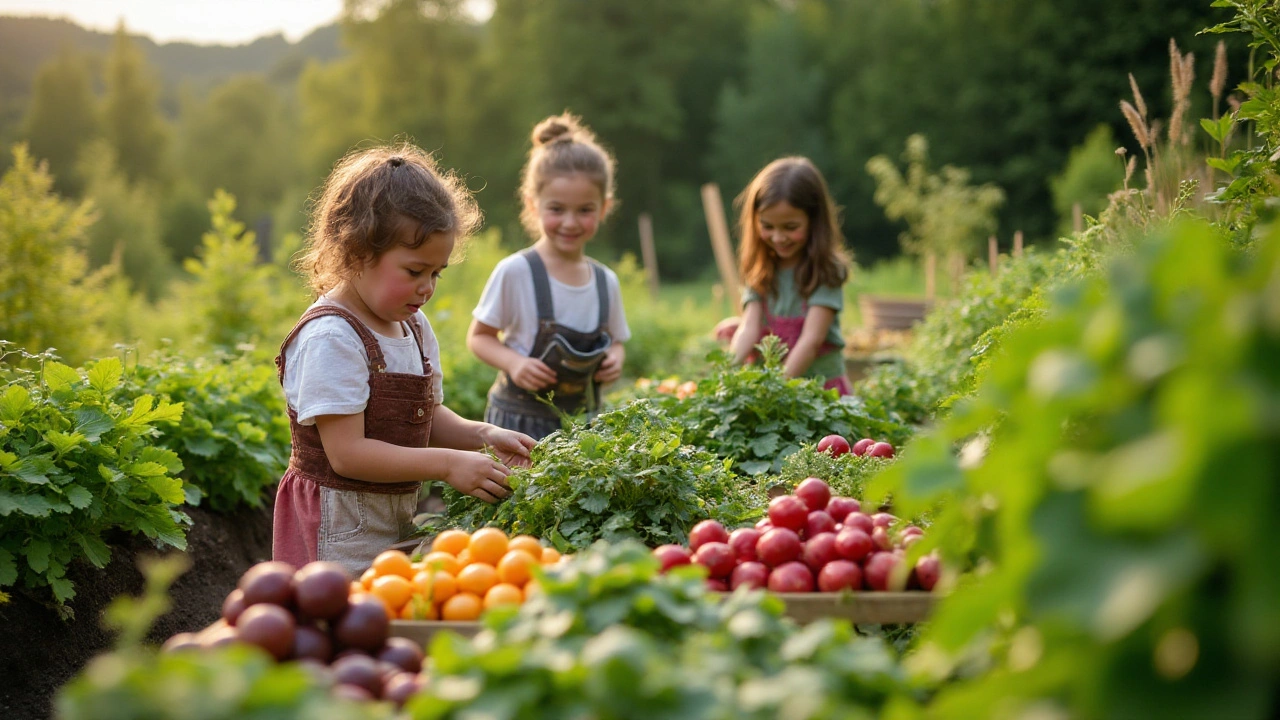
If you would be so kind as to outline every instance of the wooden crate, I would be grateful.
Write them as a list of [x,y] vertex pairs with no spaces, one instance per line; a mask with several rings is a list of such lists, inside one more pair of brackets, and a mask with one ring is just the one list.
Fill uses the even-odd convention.
[[[802,625],[824,617],[846,619],[856,624],[901,624],[925,621],[932,611],[936,599],[931,593],[915,591],[903,592],[807,593],[776,593],[786,604],[786,615]],[[426,645],[437,632],[449,630],[469,638],[479,632],[482,626],[480,622],[459,622],[392,620],[390,635],[404,637]]]

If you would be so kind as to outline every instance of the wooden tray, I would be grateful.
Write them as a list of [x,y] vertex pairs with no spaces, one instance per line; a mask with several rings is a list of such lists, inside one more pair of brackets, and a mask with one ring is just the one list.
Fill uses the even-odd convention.
[[[906,592],[808,593],[775,593],[786,605],[786,615],[802,625],[823,618],[844,618],[856,624],[901,624],[925,621],[931,613],[935,602],[935,596],[929,592],[910,591]],[[392,620],[389,634],[411,639],[424,645],[430,642],[435,633],[446,630],[468,637],[474,636],[482,627],[481,622],[459,622]]]

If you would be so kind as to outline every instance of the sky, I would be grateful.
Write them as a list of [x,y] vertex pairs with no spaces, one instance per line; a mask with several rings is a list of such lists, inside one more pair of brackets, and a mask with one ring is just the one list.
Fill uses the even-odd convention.
[[315,28],[333,22],[341,12],[343,0],[0,0],[0,15],[28,15],[63,17],[90,28],[111,31],[122,17],[130,33],[149,36],[158,43],[181,41],[209,44],[244,44],[264,35],[283,33],[288,40],[296,41]]

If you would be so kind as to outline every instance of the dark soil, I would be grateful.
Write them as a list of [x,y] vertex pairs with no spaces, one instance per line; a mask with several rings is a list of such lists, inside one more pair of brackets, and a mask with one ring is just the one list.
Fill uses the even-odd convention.
[[[78,594],[70,603],[75,618],[65,622],[52,607],[48,596],[13,591],[11,603],[0,605],[0,717],[9,720],[51,718],[55,692],[80,671],[93,656],[110,649],[113,638],[100,624],[101,614],[112,599],[121,594],[140,595],[145,583],[136,563],[140,557],[159,554],[147,538],[123,536],[112,545],[112,561],[102,570],[82,562],[68,572]],[[254,564],[271,558],[271,507],[242,510],[229,514],[219,514],[197,508],[186,509],[194,522],[187,538],[192,567],[171,587],[173,609],[158,620],[149,638],[158,644],[177,632],[200,630],[220,617],[223,599],[235,586],[241,574]]]

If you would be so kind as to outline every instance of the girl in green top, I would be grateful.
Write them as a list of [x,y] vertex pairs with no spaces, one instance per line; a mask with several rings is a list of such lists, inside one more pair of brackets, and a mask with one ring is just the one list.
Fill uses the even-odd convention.
[[765,334],[776,334],[788,348],[783,371],[787,377],[813,377],[823,379],[827,388],[836,388],[843,396],[852,390],[845,376],[841,349],[844,345],[838,318],[843,305],[842,285],[848,280],[849,265],[837,219],[837,212],[821,172],[805,157],[789,157],[776,160],[761,170],[735,202],[740,206],[739,228],[741,273],[745,287],[742,299],[743,317],[731,344],[737,363],[749,360],[754,347]]

